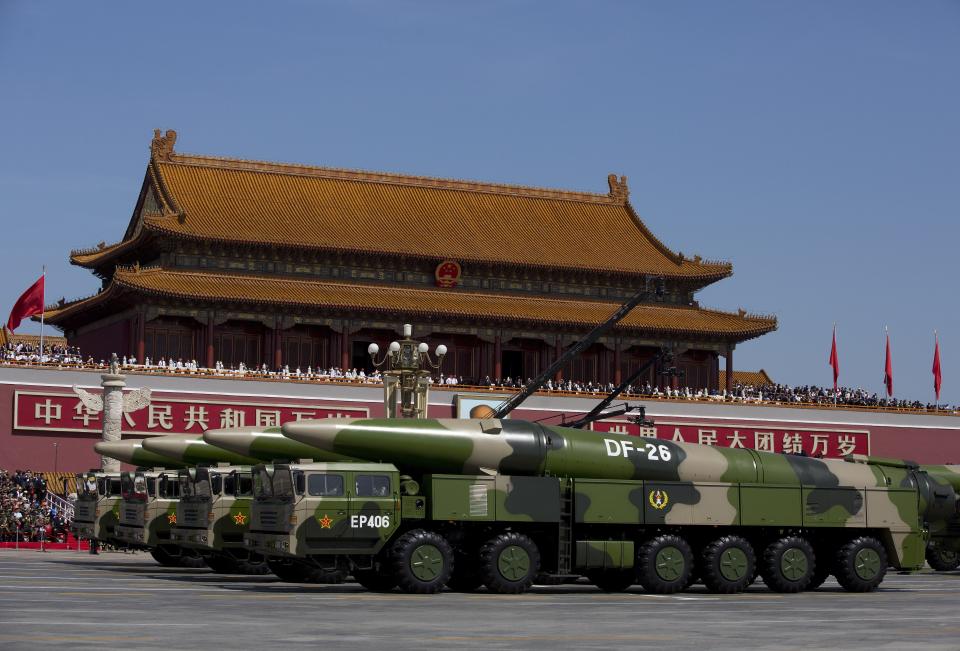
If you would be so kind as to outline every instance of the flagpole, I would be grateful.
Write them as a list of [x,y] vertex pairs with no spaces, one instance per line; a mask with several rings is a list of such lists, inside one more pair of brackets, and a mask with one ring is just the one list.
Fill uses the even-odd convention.
[[41,301],[41,321],[39,350],[39,362],[42,366],[43,360],[43,334],[44,322],[45,304],[45,264],[42,267],[42,276],[44,280],[44,295]]
[[[935,412],[939,411],[939,398],[938,391],[935,391]],[[935,328],[935,351],[937,354],[937,359],[939,358],[938,351],[938,332]]]
[[[834,398],[834,405],[836,408],[837,402],[837,398],[838,388],[836,384],[836,380],[835,379]],[[833,327],[833,345],[835,348],[836,342],[836,322],[834,322]]]

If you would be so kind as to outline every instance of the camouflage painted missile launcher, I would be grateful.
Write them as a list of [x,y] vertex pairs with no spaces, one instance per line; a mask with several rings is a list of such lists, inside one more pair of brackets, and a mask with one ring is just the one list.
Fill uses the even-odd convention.
[[176,545],[197,551],[212,570],[222,573],[264,574],[270,571],[263,556],[249,551],[243,537],[249,527],[251,502],[253,497],[251,472],[248,466],[201,467],[179,470],[177,478],[180,488],[171,540]]
[[759,573],[770,588],[784,593],[816,588],[832,573],[848,591],[867,591],[877,588],[889,566],[909,570],[922,567],[929,542],[949,551],[958,549],[958,468],[932,467],[867,457],[838,461],[637,438],[506,420],[329,419],[285,424],[283,434],[304,443],[347,456],[385,462],[381,465],[341,463],[257,467],[258,494],[249,541],[259,552],[350,572],[366,586],[379,590],[397,585],[410,592],[433,592],[445,586],[467,590],[482,584],[497,592],[522,592],[540,572],[560,577],[584,574],[605,590],[620,590],[638,582],[651,592],[668,593],[685,589],[697,574],[713,592],[736,592],[745,589]]
[[88,472],[76,474],[73,478],[73,486],[66,489],[65,494],[76,491],[77,497],[71,531],[77,538],[101,543],[122,544],[116,538],[116,528],[118,523],[121,498],[120,473],[108,473],[98,470],[92,470]]
[[171,534],[176,518],[176,509],[180,488],[176,471],[152,470],[132,472],[126,471],[121,473],[121,500],[116,538],[132,548],[148,550],[155,560],[163,566],[200,567],[204,562],[196,550],[182,548],[171,543]]

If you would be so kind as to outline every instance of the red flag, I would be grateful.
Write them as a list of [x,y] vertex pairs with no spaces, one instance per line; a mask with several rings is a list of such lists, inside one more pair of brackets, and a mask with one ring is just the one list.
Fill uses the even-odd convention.
[[42,275],[37,281],[20,296],[10,313],[7,324],[7,328],[12,332],[19,326],[23,318],[29,317],[43,312],[44,306],[44,282],[45,276]]
[[833,370],[833,384],[834,392],[837,392],[837,383],[839,375],[839,364],[836,340],[836,329],[834,325],[832,346],[829,361],[829,363]]
[[892,397],[893,393],[893,385],[892,364],[889,335],[887,332],[886,343],[886,356],[884,382],[887,390],[888,397]]
[[941,375],[941,369],[939,347],[938,338],[935,334],[935,348],[932,372],[934,376],[934,384],[936,399],[939,403],[942,376]]

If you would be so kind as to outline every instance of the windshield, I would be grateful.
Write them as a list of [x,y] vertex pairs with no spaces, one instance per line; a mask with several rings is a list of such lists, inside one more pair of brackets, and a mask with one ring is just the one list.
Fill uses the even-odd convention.
[[247,471],[241,472],[235,471],[232,474],[234,483],[235,493],[237,497],[249,497],[252,495],[253,485],[252,473]]
[[133,476],[129,473],[124,472],[121,477],[121,494],[124,499],[129,499],[133,498],[135,493],[133,485],[134,481]]
[[211,494],[211,480],[209,470],[205,468],[197,468],[196,473],[196,478],[194,484],[194,494],[199,497],[209,497]]
[[159,485],[158,496],[162,498],[179,498],[181,486],[177,478],[175,478],[164,474],[159,477]]
[[194,496],[194,491],[193,482],[188,471],[185,470],[178,473],[178,480],[181,496],[185,497]]
[[273,496],[272,479],[271,477],[272,469],[265,466],[255,468],[253,477],[254,481],[254,494],[256,498],[261,499],[269,498]]
[[77,487],[78,495],[83,495],[96,497],[98,494],[98,481],[95,474],[90,473],[85,476],[77,476]]
[[275,468],[273,479],[273,495],[276,497],[286,498],[293,497],[294,493],[294,487],[291,472],[289,468],[281,467]]

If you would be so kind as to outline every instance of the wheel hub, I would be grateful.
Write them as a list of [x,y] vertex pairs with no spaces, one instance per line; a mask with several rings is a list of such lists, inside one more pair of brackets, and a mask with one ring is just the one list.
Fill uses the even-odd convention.
[[658,576],[665,581],[674,581],[678,579],[682,576],[685,564],[685,560],[681,551],[675,547],[671,546],[667,546],[657,552],[655,559],[655,565]]
[[435,546],[431,544],[425,544],[417,547],[411,554],[410,565],[411,571],[416,578],[423,581],[430,581],[439,576],[443,569],[444,560],[440,550]]
[[526,550],[519,546],[511,545],[504,548],[501,552],[498,559],[498,567],[499,571],[503,577],[511,581],[516,581],[521,579],[526,576],[530,569],[530,557]]
[[743,550],[738,548],[730,548],[723,551],[720,556],[719,565],[719,571],[724,578],[730,581],[738,581],[746,576],[748,565],[748,561],[747,556]]
[[869,581],[875,578],[879,573],[881,569],[880,564],[880,557],[875,549],[865,548],[858,551],[855,556],[854,563],[854,568],[857,575],[864,580]]
[[791,581],[796,581],[803,577],[808,570],[808,560],[806,555],[802,550],[795,548],[790,548],[783,553],[780,564],[782,573],[784,577]]

